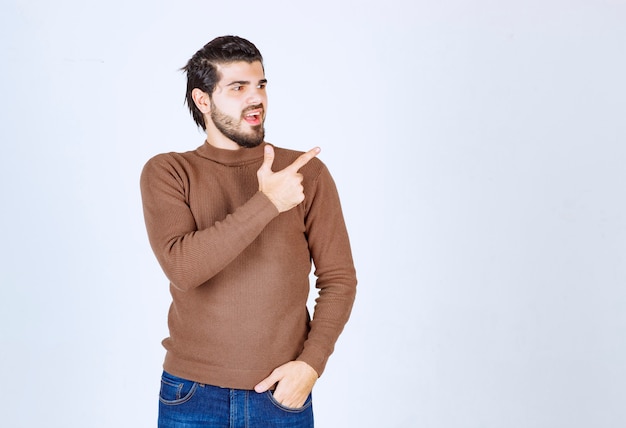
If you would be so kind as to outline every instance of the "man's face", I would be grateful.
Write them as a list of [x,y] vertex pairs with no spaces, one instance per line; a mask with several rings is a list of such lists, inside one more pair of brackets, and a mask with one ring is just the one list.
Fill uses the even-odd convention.
[[242,147],[250,148],[260,145],[264,139],[264,124],[267,102],[267,97],[265,89],[267,82],[265,78],[263,68],[260,62],[247,63],[242,61],[218,66],[221,77],[211,97],[211,109],[210,116],[215,127],[222,134]]

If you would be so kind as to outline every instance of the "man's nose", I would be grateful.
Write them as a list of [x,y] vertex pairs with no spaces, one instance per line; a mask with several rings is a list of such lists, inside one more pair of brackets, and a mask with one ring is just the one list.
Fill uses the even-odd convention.
[[253,88],[249,93],[247,99],[247,103],[252,105],[255,104],[261,104],[263,97],[262,99],[261,89],[257,88]]

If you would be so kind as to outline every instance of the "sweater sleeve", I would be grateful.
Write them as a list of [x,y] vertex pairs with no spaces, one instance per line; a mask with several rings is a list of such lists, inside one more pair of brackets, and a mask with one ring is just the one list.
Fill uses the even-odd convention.
[[348,236],[335,184],[325,165],[321,170],[310,195],[307,195],[307,205],[306,228],[308,241],[315,268],[316,286],[319,290],[319,297],[317,298],[308,336],[298,360],[307,362],[321,375],[329,357],[333,352],[335,343],[349,318],[356,293],[357,280]]
[[194,217],[187,200],[189,181],[184,167],[170,155],[160,155],[151,159],[144,167],[140,180],[144,217],[150,244],[162,269],[175,288],[185,291],[200,286],[217,274],[240,254],[261,232],[268,223],[278,215],[278,211],[265,195],[259,192],[223,219],[205,229],[198,230]]

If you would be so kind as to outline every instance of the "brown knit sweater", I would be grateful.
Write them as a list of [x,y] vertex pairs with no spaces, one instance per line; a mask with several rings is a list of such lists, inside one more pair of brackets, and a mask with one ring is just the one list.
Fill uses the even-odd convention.
[[[264,194],[258,191],[257,171],[263,162],[263,145],[252,149],[224,150],[205,143],[193,152],[158,154],[146,164],[140,177],[145,220],[151,246],[170,283],[172,299],[168,320],[170,336],[162,342],[167,351],[164,369],[172,374],[198,382],[230,388],[251,389],[275,368],[291,360],[300,360],[309,364],[321,375],[337,339],[349,317],[356,291],[356,280],[349,242],[335,185],[326,167],[317,157],[302,168],[305,202],[281,214]],[[315,266],[316,286],[320,291],[311,322],[306,308],[312,260]],[[276,148],[273,170],[278,171],[292,163],[301,152]]]

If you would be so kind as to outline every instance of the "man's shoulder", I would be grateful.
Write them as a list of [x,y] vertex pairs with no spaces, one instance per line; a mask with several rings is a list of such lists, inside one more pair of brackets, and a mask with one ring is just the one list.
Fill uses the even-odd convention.
[[168,164],[193,161],[192,160],[197,157],[197,149],[180,152],[174,151],[159,153],[151,157],[146,163],[146,165],[151,164]]
[[149,175],[169,175],[173,174],[179,176],[186,175],[189,170],[193,169],[194,159],[197,158],[196,149],[184,152],[165,152],[154,155],[144,164],[142,171],[142,176]]

